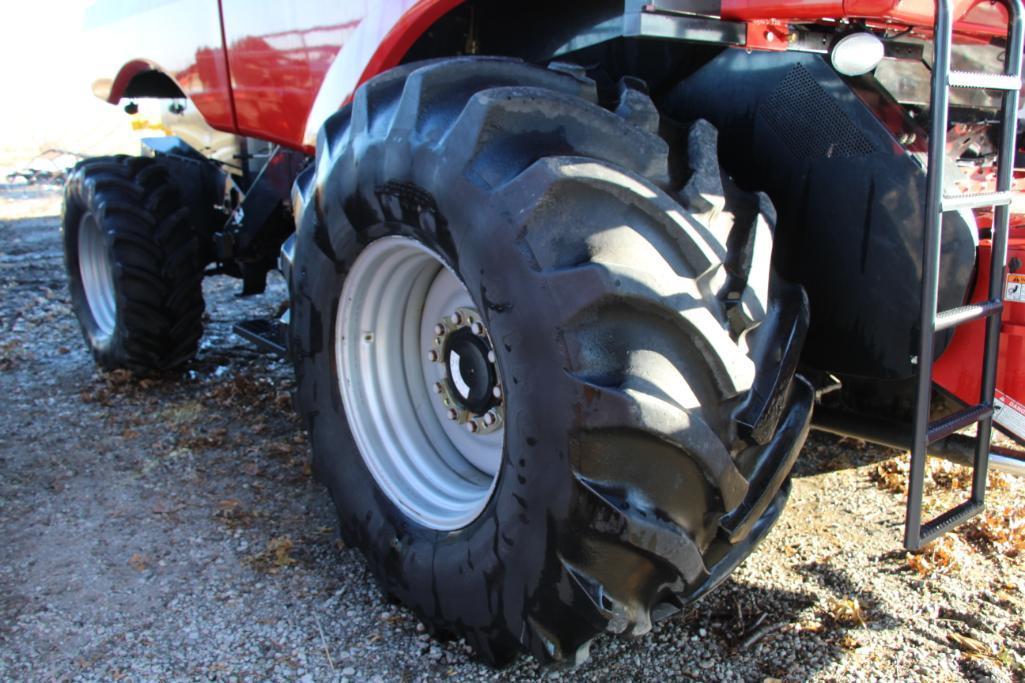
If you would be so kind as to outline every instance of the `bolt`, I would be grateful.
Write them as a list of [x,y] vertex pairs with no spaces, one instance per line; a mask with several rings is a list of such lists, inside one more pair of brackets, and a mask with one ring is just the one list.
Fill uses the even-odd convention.
[[490,426],[494,424],[497,420],[496,415],[492,412],[488,412],[484,417],[485,425]]
[[445,327],[441,324],[440,323],[435,325],[434,330],[434,334],[439,336],[444,334],[445,330]]
[[500,386],[496,385],[493,389],[492,391],[493,397],[497,399],[501,399],[502,397],[502,390]]
[[365,333],[363,337],[364,341],[370,343],[368,342],[373,342],[373,338],[374,338],[372,333]]
[[476,421],[470,420],[466,425],[469,432],[474,433],[478,432],[479,426]]
[[487,359],[490,363],[494,364],[496,362],[497,358],[495,353],[493,350],[489,350],[487,355]]
[[437,362],[439,358],[439,355],[437,351],[432,349],[428,352],[427,356],[430,362]]
[[443,383],[439,381],[434,385],[434,389],[436,393],[440,394],[444,392],[444,385]]
[[458,411],[453,408],[451,408],[447,411],[447,415],[450,420],[457,420],[458,416]]
[[478,322],[474,322],[471,326],[471,330],[475,335],[482,336],[484,335],[484,327],[482,323]]
[[460,325],[463,321],[463,317],[461,313],[457,311],[451,317],[452,322],[456,325]]

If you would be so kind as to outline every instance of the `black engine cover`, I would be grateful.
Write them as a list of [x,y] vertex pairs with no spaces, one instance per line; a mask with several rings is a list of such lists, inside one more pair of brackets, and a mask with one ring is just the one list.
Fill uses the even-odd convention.
[[[678,120],[707,119],[719,129],[719,154],[725,168],[743,188],[768,192],[778,210],[773,262],[782,277],[803,284],[810,298],[811,320],[803,360],[816,368],[840,374],[882,379],[906,378],[915,374],[923,248],[925,172],[820,55],[793,53],[761,53],[729,48],[672,90],[665,111]],[[971,283],[976,252],[972,229],[960,215],[947,214],[944,219],[939,301],[941,310],[963,304]],[[944,350],[949,337],[937,337],[937,354]]]

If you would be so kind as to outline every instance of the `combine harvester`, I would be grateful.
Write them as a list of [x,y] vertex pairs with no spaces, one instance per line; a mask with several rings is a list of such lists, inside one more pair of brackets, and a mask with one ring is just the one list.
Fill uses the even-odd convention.
[[[98,365],[142,372],[179,368],[195,355],[202,330],[204,275],[239,277],[242,296],[263,292],[268,272],[277,267],[289,284],[290,306],[283,319],[239,321],[238,333],[294,362],[298,407],[310,432],[315,473],[332,492],[345,542],[361,550],[384,591],[410,608],[435,633],[462,636],[484,660],[499,665],[525,649],[544,661],[581,661],[600,631],[636,635],[716,587],[767,534],[788,499],[788,476],[811,427],[911,450],[905,546],[914,550],[982,510],[988,466],[1023,471],[1022,455],[990,446],[993,427],[1020,442],[1025,438],[1025,229],[1018,128],[1023,9],[1019,0],[625,0],[567,1],[409,0],[248,3],[236,0],[96,0],[88,16],[98,96],[131,112],[152,98],[170,135],[147,140],[144,156],[90,159],[78,165],[67,182],[63,231],[73,303]],[[932,522],[920,519],[926,456],[944,456],[975,467],[971,498]]]

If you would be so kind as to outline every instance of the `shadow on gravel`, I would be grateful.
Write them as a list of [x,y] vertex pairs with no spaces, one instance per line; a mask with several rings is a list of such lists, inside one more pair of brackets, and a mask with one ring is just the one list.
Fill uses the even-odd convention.
[[[812,591],[770,589],[735,578],[730,579],[699,603],[686,609],[670,628],[682,630],[686,648],[680,655],[696,665],[681,671],[684,675],[697,680],[712,680],[738,676],[744,680],[784,679],[789,680],[806,680],[844,658],[860,646],[855,634],[864,625],[838,619],[827,605],[822,605]],[[831,583],[844,584],[840,577],[829,577]],[[690,654],[692,646],[698,646],[700,654]],[[611,671],[617,666],[614,661],[607,664]]]
[[900,455],[902,451],[887,448],[854,439],[838,436],[825,432],[814,430],[810,433],[803,450],[798,457],[792,475],[798,478],[851,469],[880,462]]

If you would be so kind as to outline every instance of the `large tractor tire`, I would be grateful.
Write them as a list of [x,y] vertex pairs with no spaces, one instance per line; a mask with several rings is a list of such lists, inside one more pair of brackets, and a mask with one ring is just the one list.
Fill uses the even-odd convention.
[[669,194],[668,145],[656,134],[658,114],[644,92],[624,85],[616,113],[598,106],[593,82],[568,69],[548,70],[505,59],[461,58],[402,67],[370,81],[322,128],[315,165],[296,184],[301,216],[293,268],[291,344],[298,381],[298,403],[310,431],[315,471],[331,491],[346,543],[361,550],[384,592],[411,608],[432,631],[462,636],[488,663],[501,664],[525,648],[543,660],[582,661],[592,638],[604,631],[635,635],[715,586],[749,553],[775,520],[787,497],[786,477],[807,432],[812,391],[794,372],[807,315],[803,290],[769,279],[770,232],[757,197],[726,189],[743,201],[745,217],[730,212],[714,157],[714,129],[700,122],[688,130],[690,178],[676,200]]
[[123,368],[142,373],[171,369],[184,364],[195,355],[202,332],[203,301],[202,282],[204,265],[202,242],[166,169],[150,158],[120,156],[89,159],[74,167],[65,187],[62,233],[72,304],[87,343],[100,367],[107,370]]

